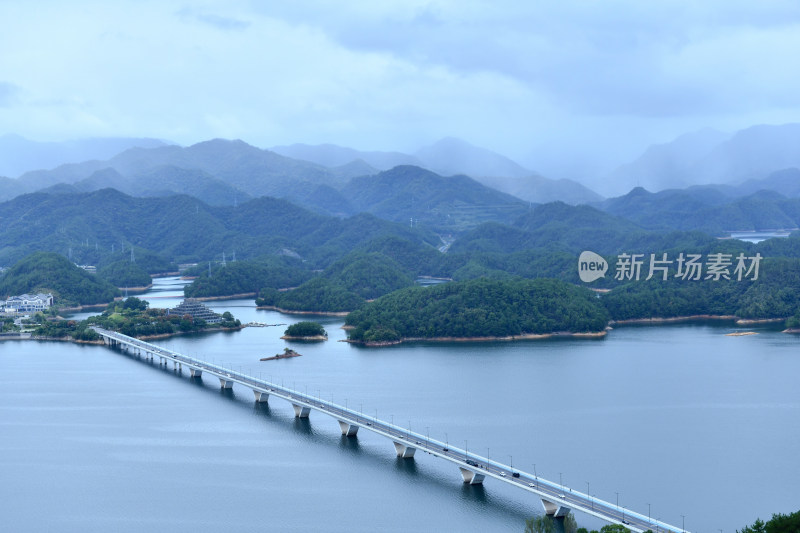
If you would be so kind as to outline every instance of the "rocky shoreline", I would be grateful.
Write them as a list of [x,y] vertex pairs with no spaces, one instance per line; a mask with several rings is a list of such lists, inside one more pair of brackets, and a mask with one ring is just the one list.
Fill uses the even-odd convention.
[[542,334],[528,334],[504,336],[468,337],[414,337],[402,338],[395,341],[359,341],[347,339],[340,341],[370,347],[378,347],[395,345],[407,342],[484,342],[503,341],[534,340],[564,337],[581,338],[603,338],[608,334],[607,329],[599,332],[584,332],[580,333],[566,332],[557,332]]

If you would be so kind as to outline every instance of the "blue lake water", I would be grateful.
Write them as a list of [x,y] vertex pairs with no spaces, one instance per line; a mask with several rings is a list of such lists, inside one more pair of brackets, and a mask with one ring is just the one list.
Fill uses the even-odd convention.
[[[800,510],[800,407],[798,338],[763,326],[754,336],[724,336],[739,329],[728,323],[617,328],[605,340],[551,340],[506,343],[416,344],[370,350],[345,343],[341,318],[319,317],[331,336],[325,343],[301,344],[280,340],[285,326],[170,338],[158,344],[308,391],[484,455],[565,484],[607,500],[645,513],[680,526],[683,514],[688,531],[730,532],[774,513]],[[0,504],[4,531],[207,531],[223,529],[293,531],[523,531],[525,518],[542,512],[538,499],[489,479],[484,487],[464,486],[456,466],[421,453],[413,460],[399,460],[390,441],[363,431],[354,440],[342,437],[336,421],[313,411],[309,420],[296,420],[289,404],[277,398],[258,406],[247,388],[220,391],[217,378],[198,379],[103,347],[53,342],[7,341],[0,343]],[[240,320],[284,325],[306,318],[255,309],[252,300],[209,302],[216,311],[230,310]],[[180,301],[180,281],[164,279],[147,296],[153,306],[172,306]],[[304,356],[260,363],[259,358],[281,352],[290,345]],[[578,513],[578,524],[597,528],[603,523]]]

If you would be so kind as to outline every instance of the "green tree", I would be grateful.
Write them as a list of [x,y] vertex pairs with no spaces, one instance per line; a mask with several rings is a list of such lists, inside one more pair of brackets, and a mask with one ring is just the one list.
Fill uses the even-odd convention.
[[312,337],[323,336],[327,337],[327,333],[323,327],[319,323],[308,321],[302,321],[291,325],[285,330],[284,335],[292,337]]
[[800,531],[800,511],[788,514],[773,514],[772,518],[766,522],[757,518],[752,526],[746,526],[741,530],[737,530],[737,533],[796,533]]
[[552,518],[542,515],[544,516],[536,516],[526,520],[525,533],[555,533],[555,524]]
[[573,513],[571,512],[564,517],[563,526],[563,533],[577,533],[578,528],[577,526],[577,522]]
[[600,533],[630,533],[630,530],[626,527],[620,524],[607,524],[600,528]]

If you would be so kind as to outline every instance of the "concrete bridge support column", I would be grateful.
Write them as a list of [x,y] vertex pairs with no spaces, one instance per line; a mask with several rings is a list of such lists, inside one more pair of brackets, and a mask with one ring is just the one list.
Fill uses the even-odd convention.
[[342,435],[350,437],[352,436],[356,436],[359,428],[359,426],[343,421],[339,420],[338,422],[342,431]]
[[393,441],[397,453],[397,457],[406,458],[413,458],[416,448],[405,445],[395,441]]
[[305,406],[301,406],[296,404],[292,404],[294,409],[296,419],[297,418],[309,418],[310,408]]
[[473,485],[482,484],[485,478],[484,474],[478,473],[474,471],[461,467],[459,467],[464,482]]
[[220,381],[220,387],[224,389],[231,389],[233,385],[233,381],[220,377],[219,379]]
[[260,403],[263,402],[268,402],[269,395],[268,393],[257,390],[253,390],[255,398],[255,401]]
[[564,517],[569,514],[570,510],[569,508],[542,498],[542,504],[546,515],[556,518]]
[[190,368],[190,375],[192,378],[199,377],[197,378],[201,377],[202,373],[202,369]]

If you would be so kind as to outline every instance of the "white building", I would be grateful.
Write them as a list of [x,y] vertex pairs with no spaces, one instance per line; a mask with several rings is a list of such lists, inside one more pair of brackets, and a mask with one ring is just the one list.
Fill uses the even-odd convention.
[[13,296],[4,301],[0,301],[0,306],[2,306],[4,312],[11,313],[24,313],[44,311],[53,305],[53,295],[50,293],[45,294],[39,293],[35,295],[24,294],[17,296]]

